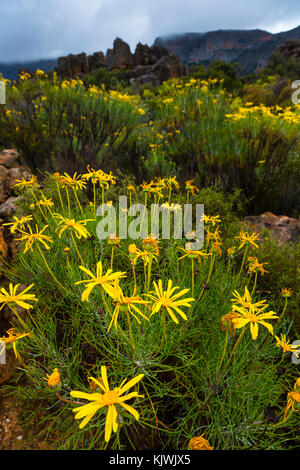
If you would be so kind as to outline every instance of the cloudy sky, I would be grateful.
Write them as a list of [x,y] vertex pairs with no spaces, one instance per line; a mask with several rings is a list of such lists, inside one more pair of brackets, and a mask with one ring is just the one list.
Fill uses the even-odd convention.
[[185,32],[202,32],[219,29],[246,29],[259,28],[274,32],[292,29],[300,24],[300,0],[294,0],[97,0],[0,0],[0,62],[26,61],[44,58],[53,58],[70,53],[104,51],[111,46],[116,35],[128,42],[133,50],[137,42],[152,44],[156,36]]

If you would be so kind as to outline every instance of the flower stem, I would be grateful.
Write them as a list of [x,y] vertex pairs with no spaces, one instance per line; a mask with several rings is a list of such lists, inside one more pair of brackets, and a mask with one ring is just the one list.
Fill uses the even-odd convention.
[[29,331],[29,327],[27,325],[22,319],[19,315],[15,306],[13,305],[10,306],[10,307],[13,312],[17,318],[19,322],[26,331]]
[[244,254],[242,262],[239,273],[239,277],[241,275],[245,262],[248,251],[248,246],[247,246],[244,252]]
[[68,207],[68,215],[70,218],[70,200],[69,196],[68,189],[69,188],[65,187],[67,199]]
[[226,335],[224,347],[222,356],[218,366],[217,373],[217,377],[220,370],[225,357],[225,355],[227,348],[229,335],[228,331],[228,327],[226,330]]
[[72,232],[70,232],[71,234],[71,236],[75,249],[80,260],[82,265],[84,266],[84,262],[79,251],[75,240]]
[[40,245],[37,245],[39,252],[45,264],[45,265],[52,277],[58,285],[61,288],[66,291],[66,288],[58,281],[53,272],[49,266],[45,257],[42,251],[39,246]]
[[255,278],[253,287],[250,296],[251,294],[251,298],[252,297],[255,291],[257,283],[258,272],[255,272]]
[[73,192],[78,205],[81,211],[83,217],[85,216],[80,202],[78,198],[77,191],[76,192],[75,188],[72,187]]
[[281,321],[285,313],[287,306],[288,300],[286,296],[285,300],[285,304],[282,312],[278,320],[278,323]]
[[111,259],[110,268],[113,269],[113,265],[114,253],[114,246],[112,246],[111,257]]
[[64,211],[64,205],[62,199],[60,190],[58,182],[56,181],[57,192],[58,192],[59,197],[61,205],[62,211]]
[[133,339],[131,323],[130,318],[128,311],[129,310],[126,310],[126,314],[128,325],[130,338],[133,352],[133,360],[135,357],[135,348],[134,339]]
[[192,257],[191,262],[192,278],[192,297],[194,297],[194,260]]
[[249,326],[249,325],[245,327],[244,327],[233,349],[225,366],[225,371],[226,371],[230,364],[234,354],[238,347],[240,343],[242,338],[247,330],[248,330]]

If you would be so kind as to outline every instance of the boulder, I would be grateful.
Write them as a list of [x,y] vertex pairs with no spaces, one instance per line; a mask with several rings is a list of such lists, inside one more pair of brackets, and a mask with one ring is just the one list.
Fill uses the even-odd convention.
[[286,216],[282,215],[277,216],[270,212],[267,212],[259,216],[249,216],[244,219],[244,224],[252,228],[257,232],[262,232],[264,228],[269,229],[272,236],[280,246],[284,245],[286,243],[290,242],[296,245],[300,240],[300,220]]
[[281,55],[286,61],[292,58],[295,58],[296,60],[300,60],[300,40],[298,39],[299,40],[288,39],[277,47],[274,52],[274,56],[271,56],[269,64],[273,62],[272,61],[276,55]]
[[0,165],[2,165],[6,167],[8,169],[12,168],[12,167],[19,159],[19,153],[14,149],[5,149],[7,150],[3,150],[0,154]]
[[88,56],[89,70],[90,71],[97,70],[98,68],[105,67],[106,65],[106,60],[105,56],[103,52],[96,52],[92,55]]
[[18,208],[18,203],[20,200],[20,196],[16,196],[18,197],[9,197],[5,202],[0,205],[0,216],[3,217],[9,217],[13,215],[17,212]]
[[84,53],[73,55],[71,54],[65,57],[59,57],[56,69],[58,75],[64,78],[80,77],[84,75],[105,66],[108,70],[119,69],[125,69],[129,71],[128,75],[132,83],[143,84],[150,83],[154,86],[159,86],[162,82],[171,78],[177,78],[188,73],[188,67],[182,64],[178,58],[162,45],[154,45],[150,47],[145,44],[138,43],[134,53],[132,55],[129,45],[120,38],[116,38],[113,44],[113,49],[107,49],[106,58],[102,52],[96,52],[92,55],[88,56]]
[[133,56],[130,50],[129,45],[120,38],[116,38],[113,44],[113,49],[108,49],[106,55],[106,65],[109,70],[123,68],[121,69],[126,69],[132,67],[134,63]]
[[9,177],[10,171],[4,166],[0,165],[0,203],[4,202],[6,200],[7,196],[7,181]]
[[84,52],[76,55],[70,54],[67,56],[58,58],[56,70],[59,76],[63,78],[70,78],[76,76],[81,76],[81,75],[89,72],[90,70],[89,66],[89,62],[86,54]]
[[0,204],[2,205],[9,197],[13,195],[14,190],[13,187],[17,179],[22,179],[31,180],[32,174],[29,169],[19,164],[19,156],[18,152],[14,149],[4,149],[0,154]]
[[153,72],[161,82],[168,80],[171,78],[178,78],[181,76],[186,74],[186,67],[180,63],[179,59],[173,54],[169,54],[168,56],[163,56],[153,67]]

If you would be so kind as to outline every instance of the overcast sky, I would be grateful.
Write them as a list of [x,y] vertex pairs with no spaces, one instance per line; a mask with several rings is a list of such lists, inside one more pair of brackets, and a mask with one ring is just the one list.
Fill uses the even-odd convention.
[[53,58],[71,53],[103,51],[112,46],[113,40],[118,36],[130,44],[132,50],[139,41],[152,45],[156,36],[187,32],[202,32],[219,29],[246,29],[259,28],[274,32],[292,29],[300,24],[300,0],[0,0],[0,62],[24,61],[45,58]]

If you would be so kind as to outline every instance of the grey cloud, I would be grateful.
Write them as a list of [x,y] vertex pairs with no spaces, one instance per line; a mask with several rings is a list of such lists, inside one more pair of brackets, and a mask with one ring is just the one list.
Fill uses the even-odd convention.
[[61,0],[0,0],[0,62],[23,61],[54,57],[72,52],[77,53],[83,51],[90,53],[99,50],[106,51],[117,35],[126,41],[134,48],[137,42],[152,44],[156,36],[184,32],[199,32],[218,29],[243,29],[258,28],[276,31],[291,28],[300,24],[300,0],[221,0],[99,0]]

